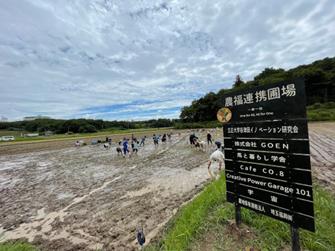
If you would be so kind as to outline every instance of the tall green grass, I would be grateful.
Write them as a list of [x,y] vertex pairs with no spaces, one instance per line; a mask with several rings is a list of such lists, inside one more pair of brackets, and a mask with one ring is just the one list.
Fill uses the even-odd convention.
[[27,243],[20,242],[14,243],[16,242],[12,242],[10,243],[0,244],[0,251],[35,251],[39,250],[37,249],[33,246]]
[[[254,236],[253,238],[241,240],[237,244],[231,236],[222,234],[226,231],[230,221],[234,219],[234,206],[225,201],[225,180],[223,176],[217,181],[215,181],[210,184],[193,200],[182,208],[168,225],[160,240],[148,246],[145,250],[197,250],[190,247],[196,247],[198,242],[202,242],[206,232],[214,232],[209,235],[217,237],[212,245],[223,248],[223,250],[240,250],[235,246],[240,245],[250,246],[264,250],[276,250],[290,246],[290,229],[289,225],[246,209],[242,208],[242,225],[250,230]],[[303,248],[309,250],[322,251],[335,250],[335,200],[333,196],[316,184],[314,190],[315,215],[316,223],[316,232],[312,233],[304,230],[300,230],[301,244]]]
[[316,103],[312,105],[307,107],[307,116],[309,121],[335,121],[335,102],[329,102],[327,103],[322,103],[324,104],[318,103]]

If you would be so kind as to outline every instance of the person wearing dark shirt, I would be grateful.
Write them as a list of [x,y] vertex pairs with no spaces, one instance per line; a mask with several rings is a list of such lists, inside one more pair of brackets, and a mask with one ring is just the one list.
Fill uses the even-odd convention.
[[212,144],[212,136],[208,130],[207,135],[207,144],[209,144],[207,145]]

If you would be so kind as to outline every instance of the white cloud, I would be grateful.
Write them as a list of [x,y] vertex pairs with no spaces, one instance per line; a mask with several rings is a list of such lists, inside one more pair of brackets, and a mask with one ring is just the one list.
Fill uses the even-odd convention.
[[[108,119],[124,119],[135,118],[166,117],[178,117],[180,107],[189,104],[191,100],[208,92],[231,86],[236,74],[240,74],[244,80],[250,79],[265,67],[271,66],[289,68],[328,56],[334,56],[335,48],[332,44],[335,37],[335,5],[333,0],[319,0],[278,1],[261,0],[256,3],[241,0],[237,1],[155,1],[134,1],[76,0],[72,1],[12,0],[0,2],[0,114],[11,119],[18,119],[24,116],[42,114],[54,117],[64,117],[93,116]],[[86,114],[87,108],[92,112]]]

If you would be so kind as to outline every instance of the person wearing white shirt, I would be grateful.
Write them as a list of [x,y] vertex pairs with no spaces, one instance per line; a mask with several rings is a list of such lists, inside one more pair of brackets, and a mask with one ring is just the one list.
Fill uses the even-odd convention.
[[208,165],[208,171],[211,177],[213,178],[213,176],[210,171],[211,164],[214,162],[218,162],[219,166],[219,172],[221,171],[223,162],[224,162],[224,155],[218,148],[217,150],[213,152],[210,156],[210,159]]

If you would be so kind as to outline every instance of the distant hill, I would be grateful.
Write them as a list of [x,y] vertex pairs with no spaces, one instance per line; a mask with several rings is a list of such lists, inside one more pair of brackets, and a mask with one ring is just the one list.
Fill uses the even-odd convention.
[[193,101],[190,106],[183,107],[180,116],[183,122],[195,122],[216,120],[216,111],[223,106],[221,97],[229,92],[245,88],[274,83],[282,81],[288,81],[300,77],[305,78],[307,99],[307,105],[311,105],[317,103],[323,103],[335,101],[335,57],[319,60],[307,65],[301,65],[289,70],[269,68],[265,68],[262,72],[255,76],[253,80],[245,82],[244,83],[238,75],[232,89],[222,89],[216,93],[211,92],[206,94],[201,98]]

